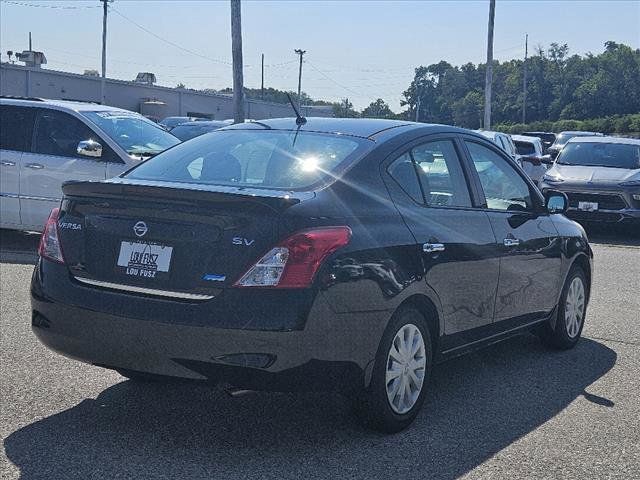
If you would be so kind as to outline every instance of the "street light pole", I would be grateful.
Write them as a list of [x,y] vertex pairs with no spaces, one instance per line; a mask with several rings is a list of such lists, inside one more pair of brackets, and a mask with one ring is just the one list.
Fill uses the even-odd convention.
[[487,62],[486,67],[485,90],[484,121],[483,129],[490,130],[491,126],[491,103],[492,87],[493,53],[494,22],[495,14],[495,0],[490,0],[487,48]]
[[305,50],[297,49],[295,49],[294,52],[299,55],[299,69],[298,90],[298,107],[300,111],[302,111],[301,90],[301,80],[302,72],[303,56],[306,52]]
[[103,19],[102,42],[102,69],[101,74],[100,97],[100,103],[105,105],[106,101],[105,95],[106,73],[106,46],[107,28],[108,0],[102,0],[103,6]]
[[243,66],[242,45],[241,22],[241,0],[231,0],[231,21],[232,43],[233,82],[234,123],[244,123],[243,87]]

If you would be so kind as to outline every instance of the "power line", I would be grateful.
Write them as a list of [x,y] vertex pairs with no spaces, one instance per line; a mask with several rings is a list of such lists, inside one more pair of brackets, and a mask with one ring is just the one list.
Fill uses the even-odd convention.
[[353,94],[360,96],[360,93],[336,81],[328,75],[322,71],[318,69],[315,65],[308,60],[306,60],[306,64],[307,63],[316,71],[322,75],[327,79],[336,85]]
[[165,43],[185,52],[198,57],[208,60],[212,62],[226,65],[231,66],[233,63],[226,61],[209,57],[184,47],[162,37],[131,19],[126,16],[113,7],[109,7],[112,11],[138,28],[157,39]]
[[59,9],[70,10],[85,9],[102,8],[98,5],[73,5],[75,6],[66,5],[37,4],[26,2],[17,1],[9,0],[2,0],[1,4],[2,3],[9,4],[17,6],[30,7],[40,8]]

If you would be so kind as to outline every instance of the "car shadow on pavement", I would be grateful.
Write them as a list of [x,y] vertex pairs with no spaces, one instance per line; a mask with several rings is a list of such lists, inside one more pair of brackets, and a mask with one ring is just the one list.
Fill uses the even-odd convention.
[[8,457],[21,471],[21,479],[158,478],[385,478],[456,479],[552,418],[580,396],[600,408],[616,408],[611,400],[588,393],[586,389],[614,366],[617,353],[600,343],[584,338],[572,351],[556,352],[545,349],[534,336],[522,336],[438,366],[434,374],[425,405],[413,426],[399,434],[387,436],[367,431],[354,420],[347,400],[338,395],[258,393],[232,398],[219,390],[200,384],[140,384],[125,380],[102,391],[96,399],[86,399],[76,406],[16,430],[3,442]]
[[37,251],[40,238],[40,234],[34,233],[23,232],[12,230],[0,229],[0,263],[25,264],[35,264],[37,259]]
[[604,224],[590,223],[583,225],[588,236],[590,243],[599,244],[621,246],[640,247],[640,224],[631,225],[627,224],[620,225],[618,224]]

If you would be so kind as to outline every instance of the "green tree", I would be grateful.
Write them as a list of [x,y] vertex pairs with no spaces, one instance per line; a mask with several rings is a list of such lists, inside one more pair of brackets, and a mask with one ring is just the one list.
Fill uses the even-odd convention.
[[378,99],[370,103],[370,105],[363,109],[362,113],[362,117],[373,118],[395,118],[395,114],[391,110],[388,104],[382,99],[378,97]]

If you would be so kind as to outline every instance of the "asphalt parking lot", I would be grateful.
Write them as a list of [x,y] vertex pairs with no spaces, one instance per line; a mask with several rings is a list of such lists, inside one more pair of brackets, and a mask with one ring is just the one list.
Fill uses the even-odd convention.
[[409,430],[389,437],[366,431],[352,418],[348,403],[338,395],[256,393],[232,398],[221,391],[197,384],[138,385],[110,371],[72,361],[46,350],[31,333],[28,288],[37,236],[0,231],[0,335],[0,432],[4,448],[0,460],[0,478],[47,479],[185,478],[401,478],[405,479],[502,478],[640,478],[640,262],[640,232],[606,229],[591,232],[595,258],[594,288],[582,341],[573,351],[557,353],[544,349],[533,336],[520,337],[440,366],[435,372],[423,411]]

